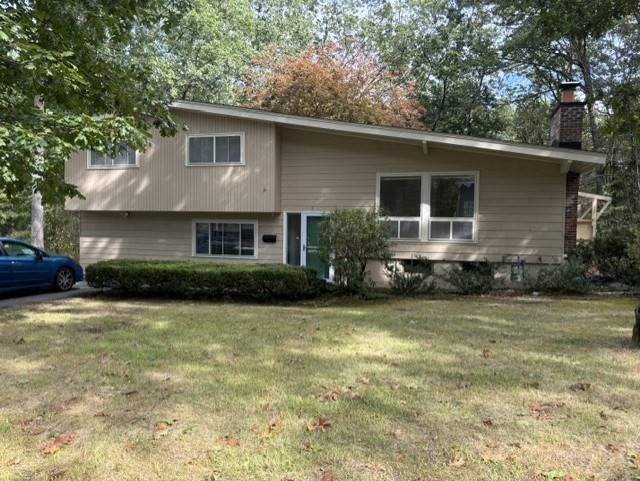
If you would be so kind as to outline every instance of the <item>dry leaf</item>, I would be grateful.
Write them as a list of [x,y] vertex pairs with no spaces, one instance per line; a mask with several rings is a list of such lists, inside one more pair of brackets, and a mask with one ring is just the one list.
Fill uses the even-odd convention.
[[409,383],[411,384],[407,384],[405,387],[410,390],[417,390],[419,386],[415,383]]
[[394,384],[390,386],[391,390],[396,390],[400,389],[401,386],[397,384]]
[[585,391],[583,392],[591,391],[593,388],[591,384],[592,383],[580,382],[582,383],[577,383],[570,386],[570,389],[574,391]]
[[471,382],[467,381],[461,381],[458,385],[459,388],[464,389],[468,388],[471,386]]
[[39,427],[35,427],[33,428],[27,429],[24,431],[28,434],[33,436],[41,434],[46,431],[45,430],[45,429]]
[[267,426],[263,432],[262,437],[266,439],[271,437],[282,427],[285,415],[285,411],[281,411],[275,416],[270,419]]
[[517,449],[522,449],[522,444],[520,442],[517,442],[509,444],[509,446],[519,448]]
[[328,473],[324,473],[320,481],[334,481],[335,479],[333,475]]
[[327,391],[329,392],[322,393],[316,396],[317,400],[321,402],[332,402],[337,401],[339,397],[339,393],[335,391]]
[[21,338],[15,340],[14,342],[16,345],[20,345],[25,344],[26,341],[25,340],[22,336]]
[[269,411],[273,409],[273,404],[271,403],[267,403],[265,407],[265,410]]
[[620,451],[620,448],[616,446],[612,443],[609,443],[606,448],[610,451],[615,453]]
[[54,406],[51,410],[52,413],[57,414],[61,414],[65,409],[63,405],[57,405],[59,406]]
[[466,464],[466,458],[463,456],[456,456],[456,457],[450,460],[448,464],[449,466],[456,467],[460,467]]
[[229,437],[227,440],[227,444],[230,446],[235,446],[233,447],[239,446],[239,442],[238,438],[234,437]]
[[308,422],[307,424],[308,430],[312,431],[315,430],[319,430],[323,432],[332,427],[331,422],[324,416],[320,416],[317,421]]
[[400,454],[396,455],[394,459],[397,461],[401,461],[404,460],[404,456],[403,454]]
[[356,382],[359,382],[364,384],[368,384],[370,383],[370,379],[366,377],[358,377],[356,380]]
[[493,463],[505,461],[504,460],[504,459],[501,455],[497,454],[487,454],[481,456],[482,461],[487,462],[495,462]]
[[600,413],[600,417],[604,420],[608,420],[612,417],[604,411],[601,411]]
[[492,356],[493,356],[493,352],[489,349],[484,349],[482,353],[482,355],[484,358],[488,358]]
[[490,427],[494,426],[494,422],[490,419],[486,419],[482,421],[484,426]]
[[366,467],[372,470],[373,471],[386,472],[386,468],[382,465],[379,463],[373,461],[366,464]]
[[45,457],[58,451],[72,442],[76,435],[75,432],[69,432],[58,436],[48,443],[44,445],[40,448],[40,451]]
[[130,390],[122,392],[123,395],[126,396],[131,396],[139,394],[139,391],[135,389],[131,390]]
[[492,448],[492,449],[497,447],[498,445],[497,441],[492,439],[490,439],[486,444],[487,447]]
[[490,339],[489,342],[490,343],[494,344],[498,342],[497,341],[496,339]]

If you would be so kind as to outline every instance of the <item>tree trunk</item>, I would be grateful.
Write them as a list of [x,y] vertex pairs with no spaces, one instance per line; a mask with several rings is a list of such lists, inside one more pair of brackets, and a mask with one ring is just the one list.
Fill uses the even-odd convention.
[[638,306],[635,310],[635,321],[636,319],[635,325],[633,329],[632,341],[635,346],[640,347],[640,306]]
[[32,195],[31,224],[31,243],[35,246],[42,249],[44,248],[44,234],[43,229],[44,213],[42,203],[42,195],[35,189]]

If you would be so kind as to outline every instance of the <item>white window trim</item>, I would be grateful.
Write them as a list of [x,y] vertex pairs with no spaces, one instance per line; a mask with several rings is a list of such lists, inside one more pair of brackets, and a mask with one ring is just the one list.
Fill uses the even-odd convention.
[[135,164],[128,164],[106,165],[91,165],[91,158],[92,150],[87,150],[87,170],[116,170],[135,169],[139,168],[139,153],[136,149],[135,154]]
[[416,242],[425,241],[426,228],[424,228],[427,214],[425,202],[427,192],[425,188],[425,172],[406,172],[402,173],[394,172],[392,173],[377,173],[376,182],[376,197],[375,204],[378,209],[380,208],[380,190],[381,178],[385,177],[421,177],[421,194],[420,217],[404,217],[388,216],[389,220],[418,220],[419,224],[419,233],[417,238],[391,238],[395,242]]
[[[189,133],[186,135],[185,146],[185,167],[222,167],[245,166],[245,132],[219,132],[217,133],[203,133],[193,134]],[[221,163],[215,162],[215,144],[214,147],[214,162],[208,163],[189,163],[189,138],[210,137],[228,137],[232,136],[239,136],[241,144],[240,147],[240,162],[225,162]]]
[[[254,219],[192,219],[192,227],[191,231],[192,237],[192,257],[214,259],[252,259],[256,260],[259,258],[258,253],[258,241],[259,237],[258,232],[258,221]],[[216,223],[239,224],[253,224],[254,228],[254,252],[253,256],[233,255],[224,255],[204,254],[196,253],[196,223]]]
[[[480,178],[479,171],[445,171],[441,172],[400,172],[376,173],[376,195],[375,204],[379,209],[380,205],[380,182],[382,177],[421,177],[422,186],[421,191],[421,198],[419,238],[394,238],[393,241],[402,243],[419,242],[455,244],[469,244],[478,242],[479,192],[479,186]],[[430,226],[431,214],[430,197],[431,177],[447,177],[449,176],[474,176],[475,180],[474,197],[474,217],[463,217],[454,219],[459,221],[468,220],[473,220],[473,239],[468,240],[458,239],[453,240],[441,239],[430,239]],[[413,220],[417,218],[412,217],[410,218],[388,217],[392,220],[400,219]],[[449,218],[434,218],[446,220]]]
[[[430,172],[426,174],[427,180],[426,190],[427,210],[427,218],[426,229],[428,232],[428,236],[427,240],[432,243],[461,244],[470,244],[478,242],[478,224],[479,202],[479,171],[448,171],[444,172]],[[433,177],[460,177],[463,176],[474,176],[474,217],[468,217],[448,218],[442,217],[431,217],[430,193],[431,181]],[[445,221],[473,221],[473,238],[468,240],[462,239],[431,239],[431,234],[430,230],[431,224],[431,220],[440,220]]]

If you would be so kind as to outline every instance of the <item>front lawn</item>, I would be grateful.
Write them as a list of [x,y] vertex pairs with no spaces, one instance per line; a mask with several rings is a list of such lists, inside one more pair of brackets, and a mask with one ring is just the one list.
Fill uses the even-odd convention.
[[443,298],[370,302],[346,301],[275,306],[223,303],[78,299],[0,310],[0,480],[267,480],[272,481],[413,480],[640,480],[640,351],[630,346],[636,300],[627,298]]

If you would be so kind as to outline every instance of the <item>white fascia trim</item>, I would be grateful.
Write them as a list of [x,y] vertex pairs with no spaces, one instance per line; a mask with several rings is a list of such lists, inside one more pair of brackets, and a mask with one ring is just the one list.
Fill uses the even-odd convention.
[[445,148],[487,151],[503,155],[512,155],[536,158],[543,161],[556,162],[565,160],[600,165],[604,165],[606,161],[606,154],[593,152],[489,140],[459,135],[446,134],[398,128],[369,125],[303,117],[237,107],[225,106],[188,101],[175,101],[170,106],[176,109],[205,113],[257,121],[265,121],[294,128],[319,130],[346,135],[362,135],[399,141],[420,142],[425,142]]

